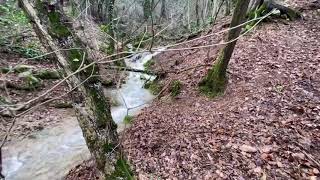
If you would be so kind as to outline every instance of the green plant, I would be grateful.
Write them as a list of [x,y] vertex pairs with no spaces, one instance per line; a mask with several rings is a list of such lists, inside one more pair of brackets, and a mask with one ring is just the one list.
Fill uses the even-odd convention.
[[133,47],[137,48],[141,48],[145,47],[145,46],[147,42],[146,40],[150,39],[152,36],[151,34],[147,33],[142,33],[134,37],[131,41],[131,42],[133,46]]
[[22,55],[26,57],[31,58],[41,55],[40,47],[36,46],[38,43],[31,42],[28,44],[23,40],[26,34],[28,35],[31,30],[31,26],[28,19],[22,10],[17,7],[16,1],[12,0],[8,0],[5,4],[0,4],[0,25],[1,29],[0,34],[0,45],[4,47],[8,50]]
[[[264,3],[259,7],[258,7],[255,9],[251,10],[248,14],[248,20],[256,19],[257,18],[263,16],[263,14],[267,9],[267,7],[265,3]],[[257,20],[255,21],[253,21],[245,26],[245,30],[247,31],[249,30],[256,24]]]
[[157,80],[155,80],[145,83],[144,88],[149,89],[152,94],[155,95],[159,94],[162,88],[162,87],[158,82]]
[[31,71],[26,71],[19,73],[18,77],[19,76],[20,78],[24,78],[26,81],[29,88],[34,88],[39,87],[39,86],[41,82],[41,80],[37,78],[33,75]]
[[34,67],[29,65],[21,64],[19,65],[17,65],[13,70],[15,71],[13,72],[20,73],[28,71],[31,71]]
[[126,159],[121,155],[121,156],[117,161],[115,167],[115,169],[114,173],[110,175],[111,176],[104,178],[107,180],[119,179],[128,180],[132,180],[134,179],[134,175]]
[[175,97],[181,93],[182,84],[179,80],[175,80],[170,84],[170,88],[169,88],[171,96],[174,97]]
[[124,121],[123,119],[124,124],[131,124],[133,121],[133,116],[127,115],[124,117]]
[[63,72],[60,70],[61,71],[53,69],[52,70],[48,69],[44,69],[46,70],[41,70],[37,71],[34,75],[36,78],[45,79],[59,79],[63,77]]
[[0,26],[2,26],[4,28],[8,28],[13,29],[17,27],[18,26],[27,26],[28,24],[28,19],[25,15],[23,11],[17,8],[16,3],[16,1],[12,0],[8,0],[6,3],[2,4],[0,4]]
[[155,62],[153,59],[150,59],[150,60],[146,62],[143,64],[144,68],[146,71],[150,71],[152,66],[156,63]]

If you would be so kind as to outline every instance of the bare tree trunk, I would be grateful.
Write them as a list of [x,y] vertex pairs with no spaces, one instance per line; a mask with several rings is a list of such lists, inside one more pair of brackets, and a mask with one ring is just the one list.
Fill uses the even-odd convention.
[[215,24],[216,21],[222,7],[222,5],[223,5],[225,0],[221,0],[220,4],[217,10],[213,20],[211,23],[211,24]]
[[191,30],[190,17],[190,0],[187,0],[187,18],[188,28],[190,32]]
[[[220,52],[220,54],[216,60],[216,61],[213,67],[208,73],[206,77],[200,82],[200,90],[207,95],[212,97],[218,95],[223,92],[226,86],[227,82],[226,71],[231,57],[235,46],[237,41],[235,40],[225,46]],[[236,7],[234,11],[230,27],[232,28],[241,24],[245,17],[250,0],[238,0]],[[239,28],[232,29],[229,31],[227,41],[230,41],[236,39],[239,35],[241,31],[242,27],[237,27]]]
[[226,0],[225,3],[226,4],[225,11],[225,16],[226,16],[230,15],[231,11],[231,7],[232,3],[231,0]]
[[207,11],[209,3],[209,0],[205,0],[203,10],[203,17],[204,21],[203,24],[206,24],[207,16]]
[[161,11],[160,16],[161,18],[166,19],[167,18],[166,9],[166,0],[162,0],[161,3]]
[[211,23],[212,23],[218,8],[218,0],[214,0],[213,2],[212,0],[212,6],[211,9],[212,7],[211,18]]
[[199,6],[199,0],[196,0],[195,10],[196,16],[196,24],[198,28],[200,25],[200,21]]
[[[77,91],[72,93],[73,104],[81,128],[88,147],[91,153],[95,159],[99,170],[106,179],[110,179],[114,178],[118,163],[122,158],[120,151],[117,132],[116,133],[117,126],[112,119],[110,109],[110,105],[104,95],[102,90],[100,78],[90,76],[99,74],[98,67],[88,57],[84,47],[79,38],[75,37],[70,22],[62,12],[56,9],[54,5],[50,5],[40,0],[33,6],[26,0],[19,0],[19,3],[30,19],[34,29],[43,45],[50,51],[54,51],[54,55],[57,60],[59,65],[64,69],[66,75],[71,77],[67,81],[71,88],[77,88]],[[91,65],[86,68],[75,75],[72,74],[79,69],[82,64]],[[67,51],[56,51],[59,49],[71,49]]]
[[151,13],[152,9],[152,8],[150,0],[144,0],[143,5],[143,11],[145,20],[148,20],[149,17],[152,12]]

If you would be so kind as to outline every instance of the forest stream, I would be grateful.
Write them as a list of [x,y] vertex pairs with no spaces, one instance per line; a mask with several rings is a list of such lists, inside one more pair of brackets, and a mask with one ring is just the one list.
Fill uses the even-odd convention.
[[[49,180],[62,179],[67,174],[69,170],[81,162],[90,158],[90,154],[75,116],[70,112],[70,116],[65,118],[63,122],[52,128],[48,128],[41,131],[22,141],[14,142],[10,143],[3,149],[4,173],[6,180],[23,180],[27,179],[38,180],[51,179]],[[148,90],[143,88],[145,82],[141,77],[142,73],[133,72],[129,72],[125,83],[118,89],[108,89],[104,92],[118,103],[111,108],[113,120],[118,124],[118,131],[122,131],[125,126],[123,120],[126,115],[135,115],[155,97]],[[144,53],[135,55],[125,61],[128,67],[143,70],[144,68],[144,64],[158,53],[151,54],[146,52]],[[147,75],[142,75],[147,78],[153,78]]]

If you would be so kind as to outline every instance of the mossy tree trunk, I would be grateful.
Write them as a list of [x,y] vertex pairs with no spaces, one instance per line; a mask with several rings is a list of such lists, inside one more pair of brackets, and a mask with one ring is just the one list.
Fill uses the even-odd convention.
[[108,35],[110,36],[109,41],[109,53],[112,54],[115,52],[115,40],[114,25],[113,18],[114,8],[114,4],[115,0],[108,0],[107,4],[106,2],[107,15],[106,22],[108,29]]
[[151,16],[152,10],[151,0],[144,0],[143,3],[143,11],[145,20],[149,20],[147,19]]
[[[229,43],[221,50],[221,51],[212,68],[205,77],[200,83],[199,85],[202,92],[209,96],[215,96],[220,94],[224,92],[227,83],[227,79],[226,74],[228,65],[237,41],[236,40]],[[230,26],[231,28],[236,26],[242,23],[246,15],[247,10],[250,0],[238,0],[236,7],[233,14],[232,20]],[[242,28],[240,27],[229,30],[228,35],[227,41],[230,41],[236,39],[240,34]]]
[[[57,60],[59,65],[63,68],[66,76],[71,76],[67,81],[71,89],[77,87],[76,91],[72,92],[73,105],[81,128],[89,150],[96,160],[97,166],[103,176],[111,180],[117,170],[117,165],[122,158],[119,147],[118,136],[116,131],[117,127],[111,116],[110,105],[103,93],[100,78],[90,76],[99,74],[98,68],[88,56],[85,50],[85,46],[81,42],[76,36],[66,16],[59,10],[55,9],[55,6],[39,0],[33,6],[26,0],[18,0],[21,6],[31,20],[33,27],[42,43],[50,53],[54,51],[54,55]],[[81,64],[92,65],[75,75],[71,75],[80,68]],[[70,49],[72,50],[56,51],[59,49]]]
[[[293,20],[300,18],[301,16],[300,12],[297,11],[289,7],[287,7],[278,3],[273,0],[251,0],[249,5],[248,12],[247,10],[249,18],[251,19],[255,17],[260,17],[270,12],[274,9],[276,9],[280,11],[280,16],[282,15],[286,15],[286,18],[290,18],[288,19]],[[254,21],[253,24],[255,23]]]

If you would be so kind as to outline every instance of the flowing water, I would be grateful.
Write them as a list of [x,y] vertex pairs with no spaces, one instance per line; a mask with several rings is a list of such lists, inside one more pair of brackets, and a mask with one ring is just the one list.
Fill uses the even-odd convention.
[[[81,130],[74,115],[69,115],[58,125],[52,128],[46,129],[36,134],[30,138],[22,141],[10,143],[3,148],[3,173],[7,180],[53,180],[62,179],[68,172],[72,168],[83,161],[90,158],[90,154],[85,143]],[[143,88],[144,80],[141,79],[141,73],[129,72],[125,83],[118,89],[110,89],[104,92],[118,102],[118,105],[111,108],[113,120],[119,125],[119,130],[124,129],[123,120],[126,115],[135,115],[152,100],[154,96],[147,90]],[[127,66],[138,69],[143,69],[143,64],[152,58],[156,53],[152,54],[148,53],[134,55],[131,59],[126,59]],[[149,78],[146,74],[145,77]]]

